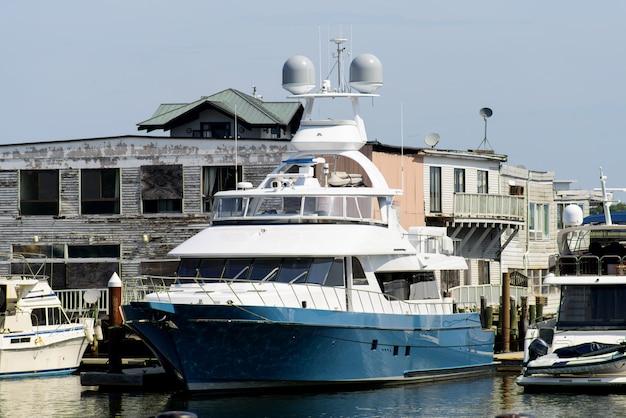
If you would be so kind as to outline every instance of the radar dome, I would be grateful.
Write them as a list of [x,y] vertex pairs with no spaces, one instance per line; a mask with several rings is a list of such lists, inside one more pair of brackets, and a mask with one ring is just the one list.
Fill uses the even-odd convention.
[[366,52],[354,58],[350,66],[350,86],[361,93],[372,93],[383,85],[382,65],[379,59],[375,56]]
[[582,224],[583,220],[583,211],[579,206],[574,204],[570,204],[564,208],[563,215],[563,222],[565,226],[577,226]]
[[288,59],[283,66],[283,76],[282,87],[293,94],[304,94],[308,93],[315,88],[315,72],[313,62],[308,58],[301,55],[295,55]]

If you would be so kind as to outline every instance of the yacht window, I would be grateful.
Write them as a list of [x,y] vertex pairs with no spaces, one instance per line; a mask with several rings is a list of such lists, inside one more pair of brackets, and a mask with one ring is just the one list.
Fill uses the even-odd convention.
[[[303,257],[287,257],[283,258],[267,258],[225,259],[221,258],[209,259],[182,259],[179,265],[178,274],[180,283],[194,282],[196,278],[262,281],[273,281],[287,283],[310,283],[328,286],[344,286],[344,267],[342,258],[323,257],[319,258]],[[368,284],[361,265],[357,259],[353,259],[353,269],[356,284]]]
[[46,325],[46,315],[45,308],[34,308],[31,313],[31,318],[33,326],[42,326]]
[[311,258],[296,258],[292,259],[286,259],[284,260],[276,281],[291,283],[302,283],[306,282],[307,277],[312,260]]
[[203,259],[200,264],[200,266],[197,275],[204,278],[213,278],[218,279],[222,277],[224,269],[225,259]]
[[249,277],[250,280],[271,281],[275,280],[277,274],[280,269],[281,263],[281,258],[256,259],[252,265]]
[[405,272],[400,271],[396,272],[376,272],[376,277],[384,293],[393,297],[400,299],[409,299],[413,300],[428,299],[437,299],[440,297],[435,277],[433,272]]
[[66,316],[63,312],[60,307],[55,307],[53,308],[47,308],[48,318],[48,325],[58,325],[62,324],[69,323],[69,322]]
[[229,259],[226,263],[223,274],[223,279],[241,279],[239,280],[247,279],[248,273],[252,260],[253,259]]
[[286,214],[299,214],[302,201],[301,197],[285,197],[283,203],[283,212]]
[[219,198],[215,200],[214,211],[214,218],[218,219],[220,218],[239,217],[243,215],[247,207],[247,198],[237,197],[231,198]]
[[366,276],[363,268],[360,262],[357,257],[352,257],[352,263],[353,285],[366,285],[368,284]]
[[254,216],[269,216],[277,214],[283,210],[283,203],[282,198],[270,197],[272,198],[253,198],[250,202],[248,214],[252,214]]
[[622,329],[626,324],[626,306],[623,302],[626,297],[626,288],[620,285],[602,285],[588,286],[568,285],[561,288],[561,302],[558,317],[558,329],[582,329]]
[[200,263],[200,259],[182,259],[179,264],[177,273],[179,277],[196,277]]
[[321,258],[317,259],[313,259],[307,281],[309,283],[313,283],[322,285],[328,278],[333,265],[334,258]]
[[326,286],[345,286],[344,275],[344,264],[342,259],[334,259],[330,270],[328,276],[323,284]]

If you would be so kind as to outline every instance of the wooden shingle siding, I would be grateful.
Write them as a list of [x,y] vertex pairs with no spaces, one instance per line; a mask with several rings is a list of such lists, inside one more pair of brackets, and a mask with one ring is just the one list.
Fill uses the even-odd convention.
[[183,213],[197,213],[202,211],[202,167],[196,166],[189,166],[184,168],[183,177],[184,190],[183,201]]
[[64,170],[60,170],[60,202],[59,215],[68,217],[73,216],[78,216],[80,212],[80,171],[77,169],[68,169]]
[[2,170],[0,173],[0,216],[18,216],[19,192],[18,172],[15,170]]
[[137,215],[141,213],[141,198],[140,167],[132,167],[130,168],[123,168],[121,171],[121,212],[125,215]]

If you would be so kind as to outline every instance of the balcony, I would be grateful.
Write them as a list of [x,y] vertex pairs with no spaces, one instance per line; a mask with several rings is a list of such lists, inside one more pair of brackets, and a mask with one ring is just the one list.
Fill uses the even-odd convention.
[[461,218],[494,220],[496,219],[523,222],[525,213],[525,201],[524,197],[506,195],[488,194],[454,193],[454,218]]

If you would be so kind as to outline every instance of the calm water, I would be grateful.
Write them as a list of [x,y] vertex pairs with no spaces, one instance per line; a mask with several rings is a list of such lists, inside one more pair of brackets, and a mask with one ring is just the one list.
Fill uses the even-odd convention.
[[529,413],[537,417],[594,417],[621,416],[626,413],[626,395],[612,394],[606,395],[526,394],[514,383],[515,376],[510,374],[498,374],[484,378],[449,382],[433,383],[364,391],[283,395],[220,397],[163,393],[125,393],[101,392],[89,387],[82,387],[78,376],[0,380],[0,417],[151,417],[163,411],[181,410],[192,411],[200,417],[452,417],[492,417],[505,412]]

